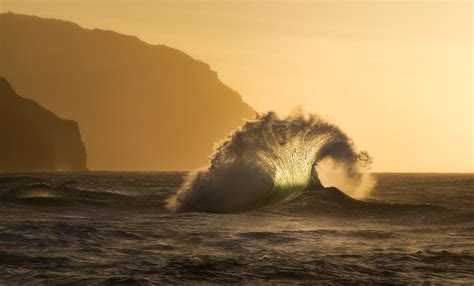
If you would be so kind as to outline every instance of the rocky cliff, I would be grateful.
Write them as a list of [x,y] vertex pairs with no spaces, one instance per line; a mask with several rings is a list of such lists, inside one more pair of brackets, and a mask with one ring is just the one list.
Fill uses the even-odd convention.
[[7,13],[0,15],[0,73],[8,77],[20,93],[30,95],[42,105],[60,116],[76,120],[80,125],[83,138],[88,151],[88,167],[92,169],[125,170],[188,170],[205,165],[215,143],[243,122],[245,118],[252,118],[256,112],[243,101],[239,94],[222,83],[215,72],[206,63],[196,60],[180,51],[163,45],[150,45],[134,37],[103,30],[88,30],[69,22]]
[[61,119],[35,102],[17,95],[5,78],[0,77],[0,170],[17,171],[28,170],[84,170],[86,166],[86,155],[85,148],[81,140],[78,124],[74,121]]

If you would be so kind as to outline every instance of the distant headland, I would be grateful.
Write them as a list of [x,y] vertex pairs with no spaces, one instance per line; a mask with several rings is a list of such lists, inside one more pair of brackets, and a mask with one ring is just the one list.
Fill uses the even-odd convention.
[[70,22],[9,13],[0,14],[0,32],[3,41],[0,47],[0,75],[5,76],[20,94],[34,100],[59,116],[75,120],[79,124],[88,155],[88,168],[96,170],[189,170],[205,165],[215,143],[223,138],[247,118],[253,118],[256,112],[241,99],[240,95],[219,80],[217,74],[205,63],[195,59],[178,50],[162,45],[150,45],[135,37],[98,29],[88,30]]
[[81,138],[78,125],[75,121],[62,119],[33,101],[19,96],[4,77],[0,77],[0,170],[7,171],[42,170],[85,170],[87,159],[85,148]]

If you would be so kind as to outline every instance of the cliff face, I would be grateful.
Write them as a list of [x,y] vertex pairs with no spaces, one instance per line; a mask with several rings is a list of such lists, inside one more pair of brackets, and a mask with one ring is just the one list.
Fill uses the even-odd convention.
[[31,100],[23,98],[17,95],[10,85],[4,78],[0,77],[0,170],[84,170],[86,166],[86,152],[80,136],[79,128],[76,122],[69,120],[63,120]]
[[172,48],[147,44],[134,37],[103,30],[87,30],[69,22],[8,13],[0,15],[0,72],[9,78],[21,94],[31,95],[41,104],[61,116],[76,120],[80,124],[83,138],[88,150],[88,167],[94,169],[123,170],[188,170],[205,165],[215,143],[243,122],[244,118],[254,118],[255,111],[242,101],[240,95],[222,83],[208,65]]

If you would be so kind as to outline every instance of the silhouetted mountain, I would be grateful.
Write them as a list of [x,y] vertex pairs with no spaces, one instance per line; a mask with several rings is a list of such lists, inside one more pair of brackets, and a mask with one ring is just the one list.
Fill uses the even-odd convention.
[[0,73],[6,75],[21,94],[27,94],[58,115],[77,120],[81,127],[83,138],[88,150],[89,167],[93,169],[126,170],[190,170],[205,164],[214,144],[243,122],[243,118],[252,118],[256,112],[241,100],[240,95],[222,83],[206,63],[194,59],[178,50],[160,45],[150,45],[134,37],[103,30],[88,30],[69,22],[8,13],[0,15]]
[[70,170],[84,170],[86,166],[86,151],[81,139],[78,124],[74,121],[61,119],[32,100],[26,99],[17,95],[5,78],[0,77],[0,170],[49,170],[53,169]]

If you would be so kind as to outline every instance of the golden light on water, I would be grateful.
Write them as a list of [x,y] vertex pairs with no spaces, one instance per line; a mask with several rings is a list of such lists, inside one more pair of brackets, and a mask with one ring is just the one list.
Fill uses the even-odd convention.
[[275,190],[300,190],[306,188],[310,182],[315,161],[318,152],[324,141],[324,137],[322,137],[320,141],[313,138],[307,141],[305,135],[296,136],[284,144],[275,144],[274,150],[271,152],[259,152],[258,157],[268,170],[272,170]]

